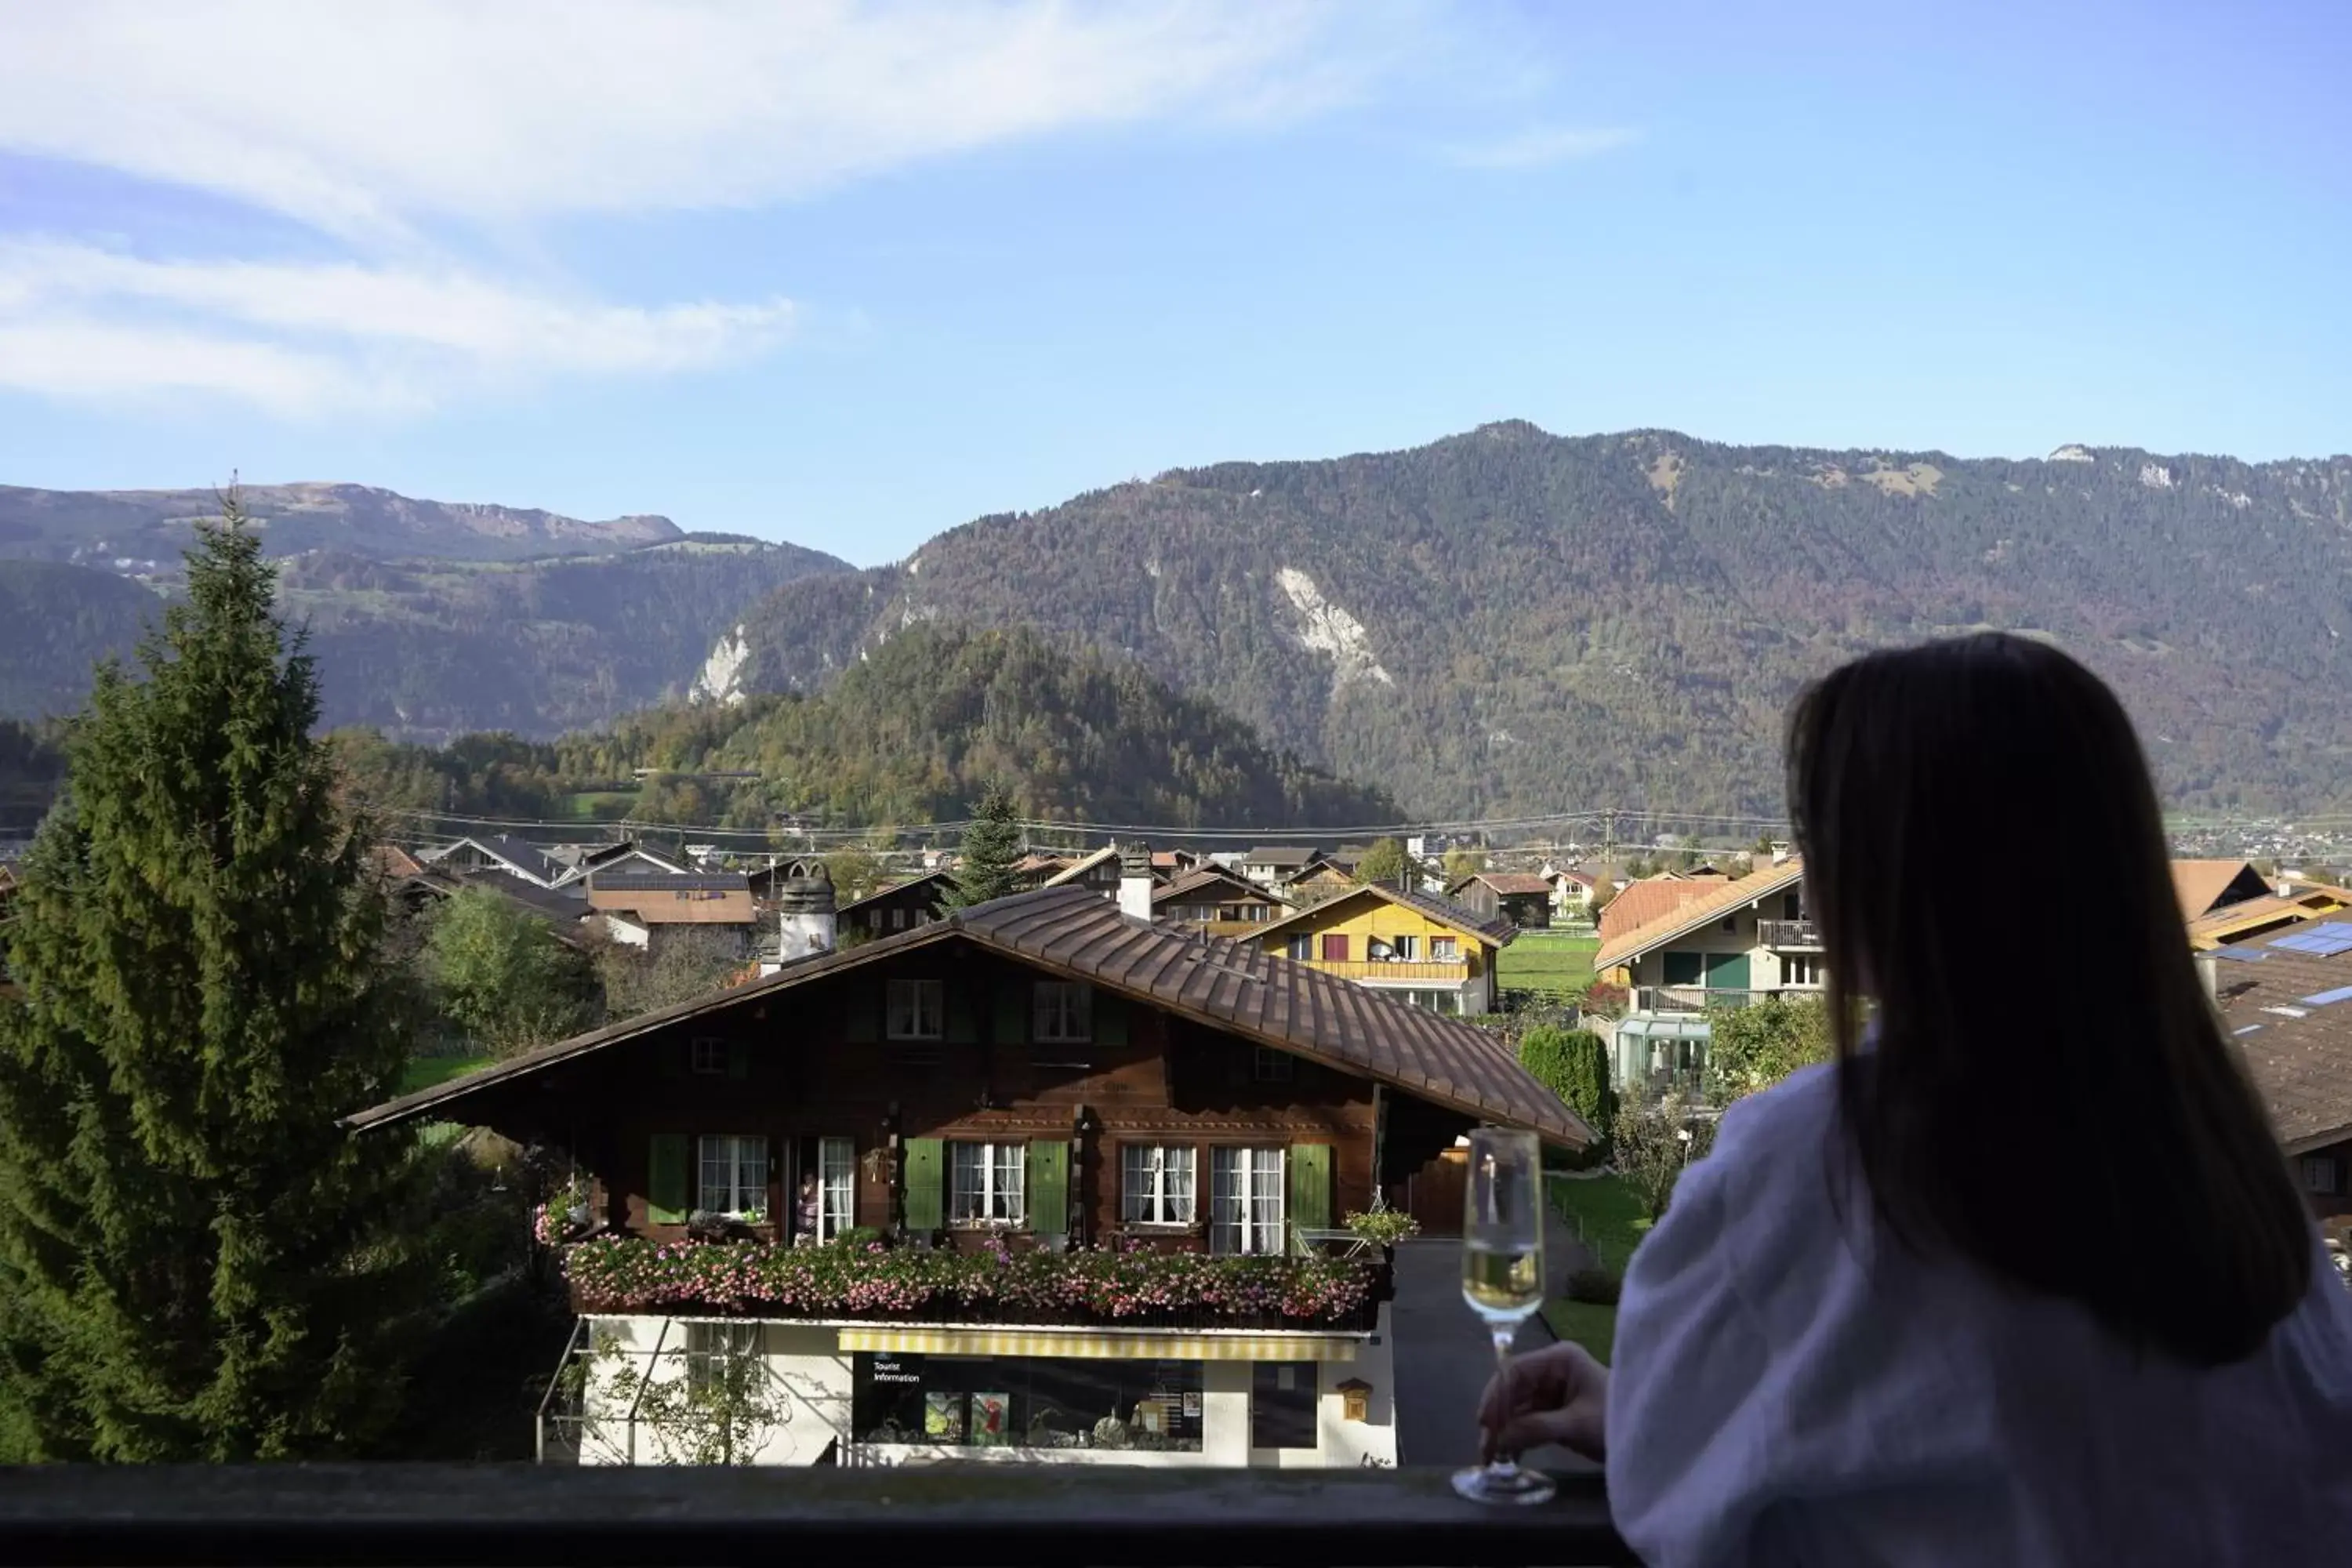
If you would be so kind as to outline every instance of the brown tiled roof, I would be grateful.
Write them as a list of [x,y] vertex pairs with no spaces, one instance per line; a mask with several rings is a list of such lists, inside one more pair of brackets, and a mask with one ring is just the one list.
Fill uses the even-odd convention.
[[[2214,970],[2222,1017],[2268,1110],[2277,1134],[2291,1154],[2352,1137],[2352,999],[2314,1005],[2303,999],[2352,985],[2352,952],[2325,958],[2273,947],[2273,941],[2325,923],[2312,919],[2286,931],[2270,932],[2232,951],[2262,953],[2255,963],[2206,956]],[[2269,1009],[2289,1008],[2296,1016]]]
[[[1475,880],[1484,883],[1498,894],[1512,895],[1549,894],[1551,885],[1544,876],[1529,873],[1482,872],[1463,879],[1465,883]],[[1455,889],[1465,884],[1456,882]]]
[[1254,940],[1260,940],[1292,924],[1331,912],[1354,899],[1371,896],[1396,905],[1411,908],[1436,921],[1494,946],[1507,945],[1517,935],[1519,928],[1510,921],[1497,917],[1490,920],[1450,900],[1382,882],[1366,884],[1262,927]]
[[[1596,970],[1612,967],[1755,900],[1795,884],[1801,879],[1801,858],[1793,858],[1782,863],[1727,882],[1685,882],[1682,887],[1697,889],[1700,895],[1621,935],[1605,938],[1594,960]],[[1603,918],[1635,890],[1638,883],[1622,889]]]
[[1632,881],[1620,889],[1601,911],[1598,930],[1604,943],[1632,932],[1686,903],[1705,896],[1720,883],[1695,882],[1684,879],[1659,878]]
[[1537,1131],[1557,1141],[1584,1147],[1594,1135],[1568,1106],[1528,1073],[1493,1034],[1265,952],[1255,945],[1124,918],[1113,903],[1082,889],[1064,888],[1019,894],[961,910],[919,929],[794,964],[770,977],[536,1049],[473,1074],[354,1113],[345,1122],[355,1130],[405,1121],[459,1103],[476,1094],[677,1022],[742,1005],[931,942],[962,940],[1052,973],[1086,982],[1241,1037],[1380,1080],[1409,1094],[1481,1119]]
[[1244,863],[1297,867],[1305,865],[1317,855],[1311,848],[1304,847],[1260,847],[1250,849],[1243,857]]
[[1154,890],[1152,900],[1154,904],[1179,900],[1206,889],[1213,888],[1236,897],[1244,896],[1279,906],[1285,901],[1264,887],[1244,878],[1214,866],[1204,866],[1181,874],[1172,881]]
[[2249,861],[2242,859],[2173,859],[2170,864],[2174,887],[2185,921],[2197,919],[2213,911],[2218,901],[2239,877],[2252,874],[2258,882],[2261,879]]

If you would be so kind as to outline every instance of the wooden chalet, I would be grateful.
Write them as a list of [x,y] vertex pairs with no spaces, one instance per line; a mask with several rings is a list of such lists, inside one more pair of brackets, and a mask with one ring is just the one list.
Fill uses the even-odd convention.
[[1517,934],[1510,921],[1484,917],[1445,899],[1385,883],[1368,883],[1258,929],[1249,939],[1266,951],[1323,973],[1440,1014],[1475,1016],[1497,1010],[1500,997],[1496,971],[1496,953]]
[[[1429,1229],[1459,1227],[1459,1136],[1484,1121],[1528,1128],[1559,1146],[1583,1147],[1592,1133],[1486,1031],[1402,1004],[1251,946],[1133,919],[1093,891],[1071,886],[1017,894],[856,947],[806,959],[734,989],[547,1047],[350,1117],[361,1134],[427,1120],[461,1121],[572,1154],[583,1174],[564,1261],[589,1346],[646,1358],[758,1354],[799,1412],[760,1447],[760,1462],[894,1463],[952,1456],[1242,1465],[1394,1464],[1395,1424],[1384,1264],[1340,1230],[1347,1214],[1441,1191],[1452,1210],[1422,1215]],[[659,1457],[590,1376],[578,1424],[581,1458]]]
[[700,873],[689,875],[633,871],[592,872],[586,879],[588,907],[604,917],[607,930],[623,943],[651,948],[668,931],[688,928],[716,929],[733,933],[748,952],[759,918],[748,879],[742,873]]
[[1487,919],[1504,919],[1523,929],[1549,927],[1552,917],[1553,884],[1540,874],[1486,870],[1463,877],[1447,889],[1450,899]]
[[1276,893],[1212,863],[1185,873],[1150,892],[1152,918],[1190,927],[1214,936],[1239,937],[1290,914],[1293,907]]
[[945,898],[955,887],[954,879],[947,872],[934,871],[887,887],[840,908],[837,915],[844,942],[854,932],[866,940],[921,927],[940,917],[945,908]]

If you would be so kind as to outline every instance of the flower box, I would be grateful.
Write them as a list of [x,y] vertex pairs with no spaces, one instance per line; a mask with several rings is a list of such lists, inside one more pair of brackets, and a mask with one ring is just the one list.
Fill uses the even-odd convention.
[[1222,1257],[1096,1248],[1066,1253],[889,1249],[838,1246],[796,1248],[764,1243],[722,1244],[603,1237],[566,1247],[562,1262],[575,1308],[583,1313],[698,1313],[779,1319],[1367,1331],[1391,1292],[1388,1268],[1370,1259],[1317,1257]]

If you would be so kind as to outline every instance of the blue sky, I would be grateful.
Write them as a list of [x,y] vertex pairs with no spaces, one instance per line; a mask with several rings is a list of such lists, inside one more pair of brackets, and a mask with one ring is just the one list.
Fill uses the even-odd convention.
[[2137,5],[1291,4],[449,4],[320,7],[287,0],[192,5],[0,4],[0,482],[79,489],[331,479],[601,517],[643,510],[883,562],[956,522],[1181,465],[1403,447],[1508,416],[1567,434],[1664,426],[1717,440],[2037,455],[2069,439],[2269,458],[2352,449],[2352,12],[2338,5]]

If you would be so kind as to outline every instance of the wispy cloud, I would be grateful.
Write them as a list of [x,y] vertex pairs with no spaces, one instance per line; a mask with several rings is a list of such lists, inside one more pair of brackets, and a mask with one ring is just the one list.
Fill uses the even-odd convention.
[[1453,161],[1465,167],[1504,170],[1534,169],[1589,158],[1631,145],[1640,140],[1640,132],[1628,128],[1534,127],[1492,142],[1457,146],[1452,149]]
[[743,206],[790,198],[942,155],[1052,132],[1171,120],[1234,123],[1297,118],[1349,100],[1400,53],[1420,7],[1330,0],[1169,0],[1083,6],[1050,0],[771,0],[752,5],[686,0],[409,0],[370,9],[304,0],[233,0],[159,5],[145,0],[80,0],[12,9],[0,65],[0,146],[222,194],[341,234],[377,236],[438,215],[509,224],[555,215]]
[[783,340],[793,325],[794,307],[782,299],[749,304],[683,303],[647,309],[530,292],[459,269],[404,266],[147,260],[65,241],[0,242],[0,384],[68,398],[124,398],[196,393],[228,396],[283,416],[302,416],[361,410],[421,411],[465,392],[518,387],[568,374],[658,374],[709,366],[763,353]]

